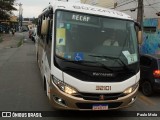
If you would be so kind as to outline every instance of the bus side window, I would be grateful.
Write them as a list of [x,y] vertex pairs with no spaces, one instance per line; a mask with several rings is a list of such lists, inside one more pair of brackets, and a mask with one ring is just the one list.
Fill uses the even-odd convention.
[[[40,36],[43,44],[45,44],[46,36],[46,35],[41,34],[41,36]],[[47,19],[46,18],[45,14],[43,17],[42,15],[41,23],[41,27],[42,27],[43,20]],[[39,29],[41,30],[42,28]],[[40,31],[40,32],[41,32],[41,31]]]
[[38,32],[37,33],[40,37],[41,31],[40,33],[41,29],[41,19],[39,19],[38,22],[38,27],[37,25],[38,31],[37,29]]
[[51,67],[51,51],[52,37],[52,24],[53,20],[51,20],[53,19],[49,20],[48,30],[46,38],[45,47],[46,54],[48,59],[49,66]]
[[54,20],[49,20],[49,24],[47,37],[46,42],[48,44],[50,44],[52,40],[52,27],[53,23],[52,25],[53,21]]
[[48,22],[48,30],[46,38],[46,43],[48,46],[49,40],[50,28],[50,19]]
[[38,21],[38,23],[37,30],[38,28],[37,33],[41,39],[40,38],[40,43],[43,43],[44,41],[44,37],[41,33],[41,29],[42,25],[43,17],[40,17]]
[[52,41],[52,31],[53,27],[52,29],[53,21],[52,19],[50,22],[50,29],[49,40]]

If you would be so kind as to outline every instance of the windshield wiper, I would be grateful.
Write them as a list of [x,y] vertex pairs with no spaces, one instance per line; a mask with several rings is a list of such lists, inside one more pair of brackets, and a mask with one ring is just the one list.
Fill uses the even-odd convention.
[[[106,58],[119,60],[123,66],[124,69],[126,70],[130,70],[128,67],[120,58],[111,56],[105,56],[93,55],[88,55],[92,57],[93,57]],[[119,63],[119,62],[118,61],[118,63]]]
[[85,63],[99,64],[100,66],[101,67],[112,72],[114,71],[110,68],[104,65],[103,63],[99,62],[86,61],[84,60],[77,61],[65,60],[65,62],[71,62],[72,63],[84,65],[90,66],[92,66]]
[[105,58],[114,59],[119,59],[117,57],[109,56],[105,56],[101,55],[103,56],[97,55],[87,55],[93,57]]

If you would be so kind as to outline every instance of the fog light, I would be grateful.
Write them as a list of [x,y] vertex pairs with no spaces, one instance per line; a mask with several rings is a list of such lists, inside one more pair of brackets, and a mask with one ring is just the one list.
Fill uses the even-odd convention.
[[133,99],[132,97],[132,102],[135,101],[135,96]]
[[136,98],[137,97],[135,97],[131,99],[129,103],[130,104],[134,103]]
[[62,98],[61,100],[59,97],[58,102],[62,102]]
[[63,100],[63,99],[56,96],[53,96],[54,101],[59,104],[65,106],[66,106],[65,100]]

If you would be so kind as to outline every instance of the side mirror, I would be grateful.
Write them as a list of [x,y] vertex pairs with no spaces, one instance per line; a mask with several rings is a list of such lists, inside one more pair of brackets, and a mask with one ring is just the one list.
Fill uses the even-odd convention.
[[138,29],[136,29],[138,34],[137,35],[138,43],[141,44],[142,44],[143,39],[142,41],[143,38],[142,35],[143,37],[142,32],[143,34],[141,26],[138,22],[135,22],[135,27]]
[[48,20],[43,20],[42,22],[41,31],[42,36],[43,35],[47,35],[48,29]]
[[142,38],[143,40],[142,35],[142,31],[138,31],[138,43],[141,44],[142,44]]

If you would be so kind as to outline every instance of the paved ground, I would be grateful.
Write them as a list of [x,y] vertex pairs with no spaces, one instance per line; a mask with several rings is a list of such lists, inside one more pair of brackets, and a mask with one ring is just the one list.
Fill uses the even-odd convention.
[[24,33],[16,32],[15,35],[9,34],[0,34],[0,36],[1,36],[3,41],[1,42],[0,43],[0,49],[9,48],[15,48],[19,46],[21,41],[24,39]]

